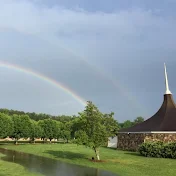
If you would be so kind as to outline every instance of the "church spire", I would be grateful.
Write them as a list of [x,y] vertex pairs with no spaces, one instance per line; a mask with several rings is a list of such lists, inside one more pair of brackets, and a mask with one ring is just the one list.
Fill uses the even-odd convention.
[[166,90],[165,94],[172,94],[169,89],[168,80],[166,68],[165,62],[164,64],[165,76],[165,82]]

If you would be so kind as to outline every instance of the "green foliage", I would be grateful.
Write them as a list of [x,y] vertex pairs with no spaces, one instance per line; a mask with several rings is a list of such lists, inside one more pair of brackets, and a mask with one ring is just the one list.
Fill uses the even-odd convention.
[[144,121],[144,118],[140,116],[136,118],[133,123],[135,124],[133,125],[140,123]]
[[133,126],[135,124],[129,120],[125,120],[127,121],[123,121],[125,122],[123,123],[121,128],[128,128]]
[[[88,102],[86,107],[84,111],[81,113],[79,113],[80,116],[77,122],[77,125],[79,125],[79,129],[75,132],[75,141],[77,144],[81,144],[91,148],[94,150],[98,160],[99,160],[99,148],[100,146],[104,146],[106,143],[110,134],[114,133],[115,128],[117,128],[116,120],[115,122],[113,119],[113,113],[109,114],[102,114],[98,109],[92,102]],[[113,124],[112,126],[107,123]]]
[[40,126],[37,124],[39,123],[33,120],[31,120],[31,129],[30,136],[29,136],[33,142],[34,140],[35,142],[35,138],[41,138],[42,136],[42,130]]
[[67,141],[68,144],[68,142],[71,138],[71,132],[68,130],[62,130],[61,133],[62,140],[63,139]]
[[[83,138],[82,143],[84,143],[89,147],[93,148],[94,147],[96,148],[102,146],[100,145],[104,145],[107,140],[108,136],[108,134],[106,130],[106,128],[103,123],[104,122],[103,115],[98,109],[95,105],[92,104],[92,102],[88,102],[88,105],[87,105],[85,110],[81,113],[80,114],[79,122],[80,126],[79,130],[77,131],[76,138],[77,139],[80,141],[81,138],[82,140]],[[104,140],[103,143],[101,142],[100,137],[101,139],[103,135]],[[82,134],[83,131],[84,136],[88,135],[86,136],[88,137],[84,137],[80,134]],[[88,139],[88,141],[87,141],[83,139]]]
[[67,144],[68,142],[71,138],[71,130],[73,123],[71,122],[65,122],[67,123],[62,123],[60,126],[60,134],[61,138],[67,141]]
[[57,133],[55,135],[56,140],[57,139],[62,138],[61,134],[61,130],[63,123],[58,121],[54,121],[56,122]]
[[[1,130],[0,138],[4,138],[8,135],[13,138],[17,141],[21,138],[29,138],[33,141],[35,141],[35,138],[40,138],[44,140],[48,139],[52,140],[53,139],[63,139],[67,142],[70,140],[75,141],[82,141],[83,144],[92,148],[96,150],[101,146],[106,144],[108,140],[108,137],[116,135],[119,128],[118,123],[114,118],[114,113],[106,114],[101,113],[91,102],[88,102],[88,107],[87,105],[85,111],[79,114],[79,116],[67,116],[63,115],[59,116],[52,116],[47,114],[39,113],[39,114],[32,112],[32,113],[14,110],[0,109],[0,113],[5,117],[0,119],[1,120],[0,124],[2,124]],[[87,141],[80,140],[82,136],[77,132],[84,130],[89,140]],[[5,123],[6,127],[11,124],[12,128],[9,130],[2,125]],[[11,123],[7,120],[11,119]],[[6,132],[8,131],[12,134]],[[76,136],[76,140],[75,139]]]
[[20,138],[28,138],[30,136],[31,130],[31,122],[29,116],[25,115],[14,115],[13,114],[12,119],[14,125],[14,129],[13,133],[11,137],[15,138],[17,140]]
[[76,137],[75,143],[77,143],[79,145],[84,145],[89,146],[89,139],[87,133],[86,135],[86,131],[80,130],[79,130],[75,132],[75,139]]
[[6,138],[6,137],[11,135],[13,132],[13,123],[11,117],[5,114],[1,113],[0,114],[0,138]]
[[103,117],[103,124],[106,128],[107,133],[110,133],[108,134],[109,138],[111,136],[116,136],[117,134],[118,129],[119,131],[119,126],[117,120],[115,120],[113,116],[114,116],[114,113],[113,112],[109,114],[104,114]]
[[50,141],[53,139],[58,137],[58,131],[59,133],[58,125],[56,121],[51,119],[43,119],[45,120],[40,120],[38,123],[42,130],[42,137],[45,138],[50,139]]
[[65,116],[67,115],[54,116],[47,114],[42,113],[36,114],[38,113],[32,112],[33,113],[27,112],[27,113],[23,111],[14,110],[4,109],[6,108],[2,108],[1,107],[0,112],[8,115],[11,116],[15,114],[18,115],[27,115],[31,118],[29,119],[32,119],[36,121],[47,119],[50,119],[51,118],[58,121],[62,122],[66,122],[70,121],[76,117],[74,116]]
[[136,118],[135,117],[134,121],[127,120],[122,123],[119,123],[119,127],[120,129],[124,128],[128,128],[133,126],[144,121],[144,118],[140,116]]
[[156,142],[144,143],[139,146],[139,153],[144,156],[149,157],[165,158],[169,158],[176,159],[176,143],[172,142],[173,143],[165,143],[158,141],[160,142]]
[[79,118],[80,117],[78,117],[74,118],[70,123],[71,123],[71,129],[70,127],[71,134],[71,138],[74,139],[75,137],[76,131],[78,131],[81,127],[81,122]]

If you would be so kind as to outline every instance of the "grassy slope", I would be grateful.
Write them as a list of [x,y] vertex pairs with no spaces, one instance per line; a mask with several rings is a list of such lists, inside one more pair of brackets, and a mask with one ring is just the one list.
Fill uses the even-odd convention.
[[166,159],[150,158],[142,157],[135,153],[122,151],[106,148],[100,148],[100,156],[102,160],[107,160],[103,163],[94,163],[90,162],[87,158],[91,158],[94,154],[92,150],[84,147],[85,146],[78,146],[74,144],[37,144],[35,145],[27,144],[25,145],[2,145],[1,147],[15,150],[19,151],[47,157],[64,161],[75,164],[85,165],[86,166],[104,169],[118,174],[122,176],[151,176],[155,175],[164,176],[171,176],[175,175],[176,171],[176,160],[170,159]]
[[[0,176],[39,176],[39,174],[36,174],[29,172],[23,167],[17,164],[9,162],[7,162],[0,160]],[[0,154],[0,157],[4,156]]]

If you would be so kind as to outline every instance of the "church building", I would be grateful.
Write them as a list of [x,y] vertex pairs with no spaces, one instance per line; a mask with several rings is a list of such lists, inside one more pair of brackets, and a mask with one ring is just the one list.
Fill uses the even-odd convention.
[[138,148],[138,146],[144,142],[158,141],[169,142],[176,142],[176,106],[173,99],[171,91],[169,89],[167,74],[165,65],[164,63],[165,79],[166,91],[164,95],[164,99],[162,104],[159,110],[153,116],[141,123],[135,125],[129,128],[119,130],[118,135],[118,139],[117,148],[121,149],[126,150],[136,151]]

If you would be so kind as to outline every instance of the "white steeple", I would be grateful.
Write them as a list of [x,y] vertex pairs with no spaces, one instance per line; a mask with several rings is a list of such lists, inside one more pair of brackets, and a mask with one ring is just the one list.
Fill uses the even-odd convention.
[[168,81],[166,67],[165,62],[164,64],[165,76],[165,82],[166,90],[165,94],[172,94],[170,90],[169,89]]

